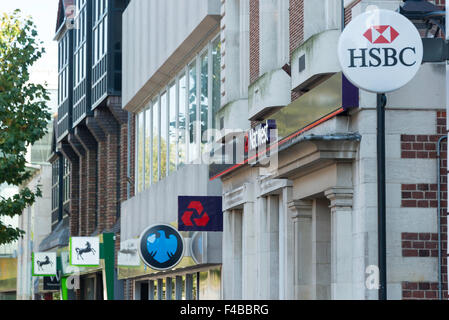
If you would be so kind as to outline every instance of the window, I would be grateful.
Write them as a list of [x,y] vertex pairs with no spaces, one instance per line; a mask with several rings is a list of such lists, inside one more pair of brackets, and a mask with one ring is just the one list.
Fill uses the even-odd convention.
[[144,141],[145,149],[145,156],[144,160],[145,166],[145,188],[148,188],[151,184],[151,155],[152,157],[151,150],[151,109],[149,106],[145,111],[145,143]]
[[69,161],[65,158],[64,158],[63,185],[63,202],[64,204],[70,200],[70,181],[71,165]]
[[160,179],[164,178],[167,174],[167,159],[168,143],[167,145],[168,137],[168,103],[167,94],[168,93],[164,92],[161,97],[161,103],[160,108],[161,120],[160,143],[159,153],[160,153],[159,159],[160,175]]
[[152,129],[152,170],[153,178],[152,180],[155,184],[159,179],[159,166],[158,168],[159,160],[159,150],[160,152],[159,145],[160,141],[159,136],[159,123],[160,119],[159,114],[159,98],[153,102],[152,111],[153,126]]
[[219,39],[216,39],[212,45],[212,117],[211,115],[212,121],[212,128],[217,128],[215,116],[220,108],[221,106],[221,47],[221,43]]
[[186,161],[186,132],[187,128],[186,117],[186,106],[187,90],[186,77],[184,73],[179,81],[179,99],[178,122],[178,166],[182,166]]
[[212,140],[212,136],[205,136],[209,129],[216,129],[216,121],[215,116],[221,105],[221,73],[221,55],[220,40],[218,36],[211,42],[175,77],[152,99],[150,105],[139,113],[137,117],[136,152],[136,174],[137,178],[136,191],[139,192],[169,175],[188,163],[201,163],[200,152],[204,152],[206,144]]
[[168,152],[169,158],[168,165],[169,163],[168,174],[176,170],[176,148],[177,134],[178,136],[177,129],[177,115],[176,104],[177,106],[176,100],[177,102],[176,84],[172,83],[169,89],[169,114],[168,145]]
[[59,207],[59,158],[52,163],[52,211],[56,211]]
[[208,51],[206,51],[201,57],[201,72],[200,76],[201,82],[200,109],[201,133],[201,144],[202,148],[201,151],[203,152],[204,148],[204,144],[208,142],[207,134],[208,124],[208,116],[209,96],[208,94],[209,86]]
[[144,178],[143,174],[144,170],[144,140],[145,142],[144,135],[144,113],[140,113],[138,116],[137,129],[137,178],[138,193],[139,192],[143,191],[144,184]]

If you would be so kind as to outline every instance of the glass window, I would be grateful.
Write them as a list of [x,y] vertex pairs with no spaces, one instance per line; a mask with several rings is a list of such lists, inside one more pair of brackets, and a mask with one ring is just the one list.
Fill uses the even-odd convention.
[[196,132],[197,122],[197,75],[196,77],[197,72],[195,62],[189,68],[189,125],[188,148],[188,161],[191,162],[197,159],[197,136]]
[[52,209],[53,211],[57,209],[59,204],[59,159],[56,160],[56,161],[52,163]]
[[207,136],[206,135],[208,127],[208,111],[209,101],[208,92],[209,80],[208,73],[209,75],[208,64],[208,52],[206,51],[201,58],[201,87],[200,108],[201,130],[201,137],[202,153],[204,149],[204,144],[208,142]]
[[168,111],[168,104],[167,106],[168,101],[166,92],[164,92],[161,97],[161,121],[160,154],[160,179],[166,177],[167,173],[167,153],[168,147],[167,143],[168,133],[168,117],[167,119]]
[[138,163],[137,170],[137,180],[138,192],[144,191],[143,190],[143,184],[144,178],[143,174],[144,166],[144,145],[145,141],[144,136],[144,113],[139,113],[138,117],[137,138],[137,159]]
[[159,100],[155,100],[153,103],[152,110],[153,127],[152,129],[153,133],[152,144],[152,166],[153,182],[157,182],[159,179],[159,172],[158,165],[159,159],[158,155],[159,145],[160,140],[159,137],[159,119],[160,121],[159,112]]
[[186,76],[183,74],[179,81],[179,94],[178,129],[179,127],[178,134],[178,166],[182,166],[186,161],[186,107],[187,91]]
[[176,155],[177,133],[177,124],[176,101],[176,85],[172,84],[169,89],[169,138],[168,136],[169,142],[168,150],[169,158],[169,171],[170,173],[176,170]]
[[69,161],[65,158],[64,159],[64,168],[63,187],[64,188],[63,195],[64,195],[63,202],[65,203],[70,200],[70,179],[71,165]]
[[[200,157],[200,151],[204,153],[206,145],[213,137],[204,135],[209,129],[216,129],[215,113],[219,110],[221,102],[221,78],[220,74],[221,66],[220,40],[219,38],[208,44],[207,49],[197,55],[192,63],[188,64],[182,72],[173,80],[168,83],[168,88],[161,91],[157,98],[152,101],[150,108],[142,111],[144,119],[144,136],[136,139],[142,139],[146,141],[136,140],[137,148],[143,148],[144,160],[136,156],[136,168],[143,161],[143,184],[142,189],[146,188],[153,182],[157,182],[187,163],[196,162]],[[139,137],[141,129],[135,135]],[[135,181],[139,181],[139,175]]]
[[212,55],[213,64],[212,69],[212,123],[211,127],[217,129],[216,121],[215,116],[220,108],[221,106],[221,43],[219,37],[213,42]]
[[151,118],[151,107],[149,106],[145,111],[145,124],[146,122],[145,131],[145,157],[144,161],[145,165],[145,188],[148,188],[151,184],[151,163],[152,165],[151,156],[151,123],[152,125]]

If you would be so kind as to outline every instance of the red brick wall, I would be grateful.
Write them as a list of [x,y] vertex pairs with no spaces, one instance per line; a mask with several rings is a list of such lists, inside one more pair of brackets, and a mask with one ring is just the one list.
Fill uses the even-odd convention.
[[358,4],[359,4],[361,0],[357,0],[352,3],[347,7],[345,9],[345,25],[347,25],[352,19],[352,8]]
[[98,181],[98,229],[101,231],[106,228],[106,221],[107,194],[104,190],[107,185],[107,165],[105,165],[107,162],[107,145],[106,141],[98,141],[98,174],[99,172]]
[[249,21],[250,27],[250,46],[249,50],[250,50],[249,54],[250,58],[250,83],[253,83],[259,77],[260,61],[259,53],[260,45],[259,26],[260,22],[259,7],[259,0],[250,0],[250,23]]
[[434,2],[436,5],[444,7],[445,5],[445,0],[434,0]]
[[80,171],[80,163],[79,158],[75,159],[69,159],[71,162],[70,185],[70,216],[69,220],[70,234],[72,236],[79,236],[79,207],[80,201],[79,203]]
[[[445,134],[446,124],[446,112],[439,110],[436,114],[436,134],[433,135],[409,134],[401,136],[401,153],[402,159],[427,159],[430,161],[436,161],[437,157],[437,141]],[[438,233],[408,233],[406,232],[401,234],[402,242],[402,253],[403,257],[438,257]],[[405,208],[437,208],[437,183],[432,184],[425,183],[421,184],[402,184],[401,189],[401,206]],[[442,286],[444,298],[448,299],[447,264],[447,156],[447,143],[442,143],[441,162],[441,228],[442,250],[442,274],[443,282]],[[402,282],[402,289],[403,299],[438,299],[438,283],[420,282]]]
[[[304,0],[290,0],[289,21],[289,30],[290,34],[289,38],[290,48],[290,61],[293,52],[303,43],[304,39]],[[291,98],[292,102],[296,100],[296,99],[300,97],[300,93],[292,91]]]
[[[437,184],[402,184],[401,189],[402,193],[401,194],[402,199],[401,204],[402,207],[411,208],[437,208]],[[447,194],[446,190],[442,190],[441,197],[442,195],[442,200],[446,199]],[[446,205],[446,201],[443,201],[442,204]]]

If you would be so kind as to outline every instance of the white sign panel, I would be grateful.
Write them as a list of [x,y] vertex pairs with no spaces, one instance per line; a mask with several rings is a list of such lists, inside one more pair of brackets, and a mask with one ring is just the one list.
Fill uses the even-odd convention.
[[70,240],[70,264],[73,266],[84,266],[95,267],[100,265],[100,258],[99,237],[71,237]]
[[118,252],[117,261],[117,265],[120,266],[126,266],[137,267],[141,265],[141,260],[139,255],[138,250],[139,239],[132,239],[121,242],[120,251]]
[[56,252],[34,252],[33,255],[33,276],[57,276],[57,256]]
[[351,83],[364,90],[376,93],[384,93],[397,90],[413,79],[420,67],[423,57],[423,45],[419,32],[411,22],[401,14],[388,10],[372,10],[359,15],[346,27],[339,40],[338,53],[340,64],[345,75]]

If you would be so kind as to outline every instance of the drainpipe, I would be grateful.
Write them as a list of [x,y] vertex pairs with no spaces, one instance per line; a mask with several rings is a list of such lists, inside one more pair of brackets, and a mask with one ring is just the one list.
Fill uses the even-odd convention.
[[442,289],[442,250],[441,227],[441,171],[440,173],[441,167],[441,146],[442,142],[448,138],[447,136],[443,136],[438,140],[437,149],[437,162],[438,160],[437,171],[438,187],[437,194],[438,210],[437,217],[438,239],[438,294],[439,300],[443,300]]

